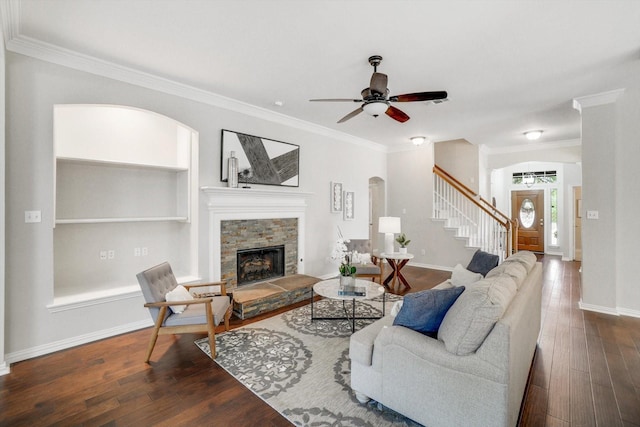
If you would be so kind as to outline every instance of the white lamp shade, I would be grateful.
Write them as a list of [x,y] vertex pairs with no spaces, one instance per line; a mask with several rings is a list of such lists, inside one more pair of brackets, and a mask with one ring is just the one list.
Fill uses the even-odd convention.
[[379,217],[379,221],[378,230],[381,233],[401,233],[401,217]]
[[363,106],[363,110],[368,114],[373,116],[377,116],[381,114],[384,114],[389,107],[386,102],[371,102],[369,103],[368,103]]

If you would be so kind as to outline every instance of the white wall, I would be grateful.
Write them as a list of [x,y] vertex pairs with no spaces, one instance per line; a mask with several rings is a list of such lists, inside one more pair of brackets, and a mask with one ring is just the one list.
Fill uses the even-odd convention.
[[456,140],[442,141],[434,144],[434,153],[435,163],[466,186],[478,194],[480,193],[479,180],[479,169],[480,165],[479,154],[479,147],[470,143],[462,138]]
[[618,115],[616,126],[618,135],[617,146],[615,151],[616,211],[616,269],[617,275],[616,304],[620,313],[640,317],[640,282],[638,278],[638,239],[640,235],[640,224],[638,212],[640,212],[640,180],[636,177],[640,160],[640,88],[638,88],[638,65],[630,77],[630,81],[624,94],[618,101]]
[[[8,367],[5,361],[5,321],[6,317],[4,308],[5,306],[5,269],[6,243],[5,236],[5,201],[6,197],[5,176],[5,78],[5,55],[4,48],[0,48],[0,53],[0,245],[0,306],[3,310],[3,315],[0,315],[0,375],[8,373]],[[0,44],[4,46],[3,34],[0,31]]]
[[[200,136],[200,186],[224,185],[220,181],[220,133],[223,128],[301,145],[300,188],[289,190],[314,193],[309,202],[306,223],[305,273],[319,276],[333,272],[336,266],[328,260],[335,241],[337,225],[348,235],[368,235],[368,178],[376,175],[387,181],[387,154],[374,146],[352,144],[327,136],[233,111],[55,65],[15,54],[6,54],[7,100],[6,183],[6,291],[5,334],[7,361],[16,361],[133,328],[148,325],[150,320],[141,297],[52,314],[46,307],[53,299],[53,188],[52,184],[53,158],[53,104],[96,103],[127,105],[152,111],[172,118],[198,131]],[[356,191],[356,220],[343,222],[341,215],[329,213],[329,181],[341,181],[346,190]],[[200,238],[199,274],[206,274],[209,257],[206,239]],[[42,210],[42,223],[24,224],[24,210]],[[200,218],[207,218],[204,197],[200,197]],[[201,220],[200,236],[208,236],[207,220]]]
[[[440,268],[452,268],[458,263],[467,265],[475,250],[467,249],[463,240],[454,240],[452,232],[444,230],[442,222],[431,221],[433,206],[433,177],[434,153],[432,144],[425,144],[417,148],[388,154],[388,170],[389,180],[387,190],[387,215],[400,217],[402,230],[411,241],[408,251],[416,256],[410,264]],[[425,255],[421,254],[424,248]]]
[[[640,66],[637,61],[627,75],[621,77],[618,83],[625,90],[616,90],[578,98],[577,103],[582,110],[583,166],[584,181],[582,190],[583,204],[583,251],[582,299],[580,304],[582,308],[609,313],[630,315],[640,317],[640,283],[637,279],[637,242],[640,231],[637,213],[640,209],[640,181],[635,177],[640,161],[639,137],[640,133],[640,84],[637,79]],[[585,219],[587,210],[598,211],[598,219]]]

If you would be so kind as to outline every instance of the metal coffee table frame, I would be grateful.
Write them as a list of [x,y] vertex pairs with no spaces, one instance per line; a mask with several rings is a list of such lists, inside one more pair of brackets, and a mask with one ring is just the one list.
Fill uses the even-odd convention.
[[[341,296],[336,293],[339,287],[339,279],[330,279],[318,283],[312,287],[311,298],[311,321],[320,320],[346,320],[351,322],[351,331],[355,333],[355,324],[356,320],[376,320],[384,317],[386,305],[386,292],[384,288],[374,282],[363,280],[356,280],[356,285],[365,286],[367,290],[367,296]],[[316,294],[329,299],[338,300],[342,300],[343,310],[346,316],[340,317],[314,317],[314,302]],[[381,295],[383,296],[382,305],[382,316],[362,316],[356,317],[356,301],[369,300]],[[324,293],[317,293],[315,287],[317,285],[335,287],[335,295]],[[351,301],[351,308],[348,307],[347,301]],[[374,293],[376,291],[374,295],[369,295]]]

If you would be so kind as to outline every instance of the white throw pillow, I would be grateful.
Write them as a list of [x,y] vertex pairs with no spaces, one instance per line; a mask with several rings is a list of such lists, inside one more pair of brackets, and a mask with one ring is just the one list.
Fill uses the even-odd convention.
[[371,254],[369,253],[359,253],[358,256],[357,263],[359,263],[363,265],[372,263]]
[[[185,287],[179,284],[176,288],[169,292],[165,295],[165,299],[167,302],[192,300],[194,298]],[[186,305],[175,305],[169,306],[174,313],[182,313],[186,309]]]
[[403,305],[403,300],[398,300],[400,301],[396,301],[392,307],[390,314],[392,317],[396,317]]
[[461,264],[458,264],[454,267],[451,278],[451,282],[455,287],[464,286],[468,286],[484,278],[483,277],[482,274],[472,272],[463,267]]

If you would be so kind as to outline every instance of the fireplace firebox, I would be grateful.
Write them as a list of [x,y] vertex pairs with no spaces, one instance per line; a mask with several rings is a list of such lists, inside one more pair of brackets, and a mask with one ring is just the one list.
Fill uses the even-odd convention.
[[245,285],[278,277],[284,276],[285,266],[285,249],[284,245],[240,250],[237,251],[237,280],[238,286]]

